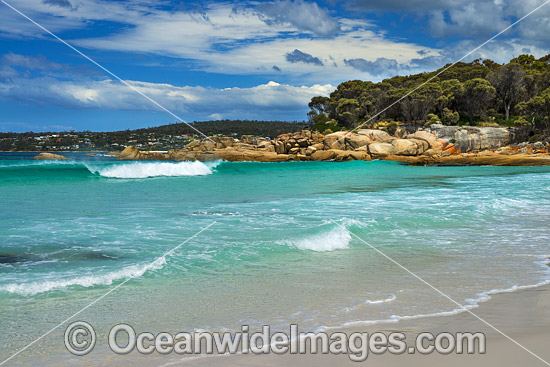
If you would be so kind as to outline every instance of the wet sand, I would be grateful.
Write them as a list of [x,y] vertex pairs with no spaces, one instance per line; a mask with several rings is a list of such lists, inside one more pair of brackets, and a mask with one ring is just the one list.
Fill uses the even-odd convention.
[[[486,367],[499,366],[550,366],[550,364],[541,361],[493,329],[483,323],[470,314],[465,312],[450,316],[427,317],[390,323],[355,327],[337,331],[354,332],[406,332],[408,343],[422,332],[430,332],[435,334],[443,332],[483,332],[486,336],[487,354],[440,355],[435,353],[430,355],[412,354],[393,355],[389,354],[379,355],[370,355],[365,362],[351,362],[347,355],[272,355],[247,355],[207,357],[189,360],[176,365],[183,366],[312,366],[351,366],[364,365],[385,367],[396,366],[428,367],[433,366],[482,366]],[[512,293],[498,294],[471,311],[546,361],[550,362],[550,285],[536,288],[523,290]]]

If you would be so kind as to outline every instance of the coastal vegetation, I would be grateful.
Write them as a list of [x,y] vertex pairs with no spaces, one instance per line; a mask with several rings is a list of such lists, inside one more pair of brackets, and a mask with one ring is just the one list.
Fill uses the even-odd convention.
[[309,104],[310,112],[308,113],[309,125],[315,130],[328,133],[363,125],[369,128],[381,128],[392,134],[401,126],[405,125],[413,129],[426,126],[438,122],[447,125],[530,127],[535,134],[547,134],[550,129],[550,54],[538,59],[531,55],[521,55],[502,65],[488,59],[477,59],[469,63],[460,62],[448,69],[449,65],[435,71],[406,76],[396,76],[377,83],[368,81],[354,80],[341,83],[329,97],[319,96],[313,97]]

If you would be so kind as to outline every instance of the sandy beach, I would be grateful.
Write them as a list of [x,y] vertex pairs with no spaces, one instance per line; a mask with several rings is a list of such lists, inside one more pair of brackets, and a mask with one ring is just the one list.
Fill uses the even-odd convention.
[[[430,332],[435,334],[443,332],[483,332],[486,336],[487,353],[483,355],[452,354],[448,355],[433,354],[429,355],[410,354],[396,355],[386,354],[377,356],[371,354],[365,362],[351,362],[347,355],[265,355],[261,356],[251,355],[207,357],[184,362],[179,365],[192,366],[342,366],[367,365],[384,367],[389,366],[482,366],[486,367],[497,366],[544,366],[549,364],[541,361],[491,328],[481,322],[469,313],[464,312],[453,316],[428,317],[385,324],[380,324],[341,330],[349,333],[357,331],[364,332],[406,332],[408,341],[422,332]],[[550,361],[550,306],[550,285],[536,288],[494,295],[491,299],[473,310],[474,313],[546,361]]]

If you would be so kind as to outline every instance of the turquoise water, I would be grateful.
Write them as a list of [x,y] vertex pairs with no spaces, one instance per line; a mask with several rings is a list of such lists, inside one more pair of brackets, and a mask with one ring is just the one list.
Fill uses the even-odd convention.
[[[56,162],[32,161],[33,154],[0,154],[0,317],[2,360],[130,276],[136,277],[77,317],[93,324],[102,336],[116,323],[126,322],[143,331],[237,330],[244,324],[256,326],[267,324],[286,330],[291,322],[308,331],[420,315],[457,312],[457,307],[356,239],[354,233],[464,305],[474,307],[494,293],[548,282],[550,195],[550,167],[413,167],[391,162],[294,162],[282,163],[118,162],[111,158],[70,154],[71,161]],[[14,360],[20,364],[39,363],[46,365],[52,354],[65,357],[60,329]],[[215,224],[145,271],[146,266],[215,221]]]

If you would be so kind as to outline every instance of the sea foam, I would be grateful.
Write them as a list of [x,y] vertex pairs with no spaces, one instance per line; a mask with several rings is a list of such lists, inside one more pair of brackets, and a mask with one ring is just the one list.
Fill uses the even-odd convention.
[[348,248],[351,240],[351,236],[347,229],[340,227],[338,227],[326,232],[317,234],[306,237],[290,240],[281,241],[283,244],[303,250],[308,250],[320,252],[329,251]]
[[177,163],[159,162],[140,162],[117,164],[106,167],[95,167],[87,165],[87,167],[92,173],[96,173],[103,177],[114,178],[122,178],[127,179],[142,178],[159,177],[196,176],[213,174],[212,170],[218,163],[215,162],[206,164],[198,161],[192,162],[181,162]]
[[38,294],[55,290],[59,290],[74,286],[79,286],[87,288],[102,285],[109,285],[118,280],[140,277],[148,271],[161,269],[166,263],[166,259],[163,257],[149,265],[134,265],[128,266],[119,270],[103,274],[95,274],[85,275],[75,274],[69,278],[34,282],[12,283],[0,286],[0,291],[17,294],[23,296],[32,296]]

